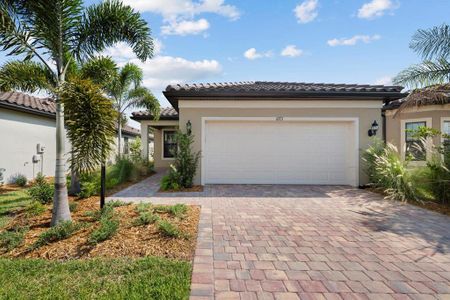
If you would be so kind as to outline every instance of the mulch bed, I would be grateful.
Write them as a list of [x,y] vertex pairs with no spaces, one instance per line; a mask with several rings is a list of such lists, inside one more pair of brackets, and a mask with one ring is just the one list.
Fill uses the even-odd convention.
[[0,194],[2,194],[19,190],[23,189],[23,187],[20,187],[16,185],[10,184],[2,184],[4,185],[0,185]]
[[161,193],[180,193],[199,192],[203,192],[203,186],[199,185],[195,185],[190,188],[185,188],[177,190],[165,190],[159,189],[158,192]]
[[114,208],[115,212],[119,215],[120,225],[116,234],[110,239],[93,246],[88,243],[88,239],[91,232],[98,227],[98,221],[86,215],[87,211],[94,211],[99,209],[99,196],[89,198],[81,200],[70,199],[78,204],[76,211],[72,213],[73,222],[86,222],[88,226],[81,229],[67,239],[48,244],[34,250],[29,250],[30,246],[37,240],[39,235],[50,227],[51,211],[50,205],[44,214],[34,217],[27,217],[23,214],[19,214],[8,224],[8,228],[14,228],[14,226],[27,226],[31,229],[26,233],[24,244],[8,253],[4,253],[2,256],[10,257],[41,258],[55,260],[60,260],[99,257],[115,258],[120,257],[134,257],[157,256],[185,260],[192,260],[195,249],[198,223],[201,208],[197,206],[188,206],[187,212],[183,218],[177,218],[166,213],[157,213],[162,220],[167,220],[176,226],[184,233],[185,237],[173,238],[163,236],[158,230],[156,224],[137,226],[131,224],[138,215],[135,204],[128,205]]

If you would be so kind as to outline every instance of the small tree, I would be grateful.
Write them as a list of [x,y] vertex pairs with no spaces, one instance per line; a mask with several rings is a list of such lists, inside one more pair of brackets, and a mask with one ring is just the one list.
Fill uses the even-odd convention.
[[133,162],[139,162],[141,159],[141,149],[142,143],[140,137],[136,137],[135,139],[131,141],[130,146],[130,157]]

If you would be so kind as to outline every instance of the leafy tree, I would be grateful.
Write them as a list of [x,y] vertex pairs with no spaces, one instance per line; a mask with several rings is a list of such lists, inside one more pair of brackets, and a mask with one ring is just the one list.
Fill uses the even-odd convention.
[[399,84],[414,88],[422,87],[437,84],[448,83],[450,80],[450,63],[449,59],[450,53],[450,26],[445,24],[428,29],[420,29],[414,34],[410,43],[410,48],[415,52],[422,57],[423,61],[421,63],[413,65],[399,73],[393,80],[395,84]]
[[85,8],[82,0],[35,0],[31,1],[23,0],[1,0],[0,5],[0,49],[11,56],[16,56],[24,60],[14,62],[3,69],[4,75],[9,70],[14,82],[3,75],[0,80],[0,88],[5,90],[16,89],[32,92],[38,89],[46,89],[51,91],[56,101],[56,146],[55,193],[52,214],[52,225],[71,219],[68,199],[65,173],[64,140],[64,104],[61,100],[59,93],[69,74],[75,59],[79,61],[85,61],[107,47],[121,41],[128,43],[139,59],[145,60],[151,57],[153,52],[153,44],[147,24],[131,7],[127,6],[116,0],[109,0]]
[[126,110],[130,108],[141,108],[146,109],[152,112],[152,115],[157,116],[159,115],[159,102],[148,89],[142,86],[143,74],[142,69],[132,63],[127,63],[119,70],[117,72],[111,81],[106,87],[107,93],[112,97],[116,109],[118,113],[117,119],[118,133],[117,139],[118,151],[118,157],[120,158],[122,150],[121,142],[122,138],[122,126],[124,122]]

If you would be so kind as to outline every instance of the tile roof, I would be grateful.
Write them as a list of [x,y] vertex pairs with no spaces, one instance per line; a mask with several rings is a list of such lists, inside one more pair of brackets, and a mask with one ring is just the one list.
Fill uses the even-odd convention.
[[[50,117],[55,117],[56,111],[56,106],[54,101],[50,98],[41,98],[23,93],[19,92],[0,92],[0,107],[6,107],[19,110],[25,112],[36,114],[43,115]],[[140,130],[127,125],[122,127],[122,133],[130,134],[135,136],[140,135]]]
[[[170,107],[164,107],[166,108],[161,108],[160,113],[159,119],[162,120],[178,120],[178,113],[174,108]],[[150,112],[146,111],[138,111],[132,113],[132,119],[137,120],[149,119],[153,119],[153,117]]]
[[29,95],[24,93],[18,92],[0,92],[0,105],[7,106],[15,107],[21,109],[35,111],[35,112],[52,115],[56,113],[56,109],[55,102],[50,98],[41,98]]
[[338,84],[316,83],[292,82],[249,81],[247,82],[204,83],[169,85],[163,93],[174,108],[178,110],[178,100],[181,98],[190,98],[214,100],[216,98],[220,98],[224,100],[236,98],[263,99],[287,99],[302,98],[319,99],[323,98],[336,99],[344,97],[348,97],[348,99],[359,100],[366,98],[378,98],[388,102],[406,96],[401,93],[403,87],[399,86],[392,86],[360,84]]
[[413,90],[410,94],[403,98],[390,102],[383,107],[384,110],[390,110],[399,108],[403,104],[408,100],[410,102],[404,105],[411,107],[412,106],[442,105],[450,103],[450,84],[442,84],[440,85],[435,85]]
[[178,91],[234,91],[238,92],[249,91],[281,91],[285,92],[296,91],[335,92],[400,92],[404,88],[400,86],[368,85],[352,84],[338,84],[316,83],[290,82],[251,81],[245,82],[236,82],[214,83],[184,84],[168,85],[165,92]]

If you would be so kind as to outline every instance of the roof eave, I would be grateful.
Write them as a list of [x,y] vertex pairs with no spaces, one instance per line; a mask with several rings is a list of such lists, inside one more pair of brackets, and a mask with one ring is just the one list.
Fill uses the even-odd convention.
[[0,107],[26,113],[28,113],[49,118],[51,118],[55,119],[56,117],[55,113],[54,113],[43,111],[38,110],[34,108],[25,107],[20,105],[14,104],[8,102],[2,101],[0,101]]
[[259,98],[257,99],[278,98],[288,99],[291,98],[327,98],[340,100],[340,99],[345,98],[351,100],[364,98],[365,99],[381,99],[385,103],[405,97],[408,93],[394,92],[325,92],[321,91],[317,92],[305,91],[300,92],[284,91],[255,91],[222,91],[218,92],[204,91],[164,91],[163,93],[173,107],[178,111],[178,100],[181,98],[195,98],[199,100],[205,100],[208,98]]

